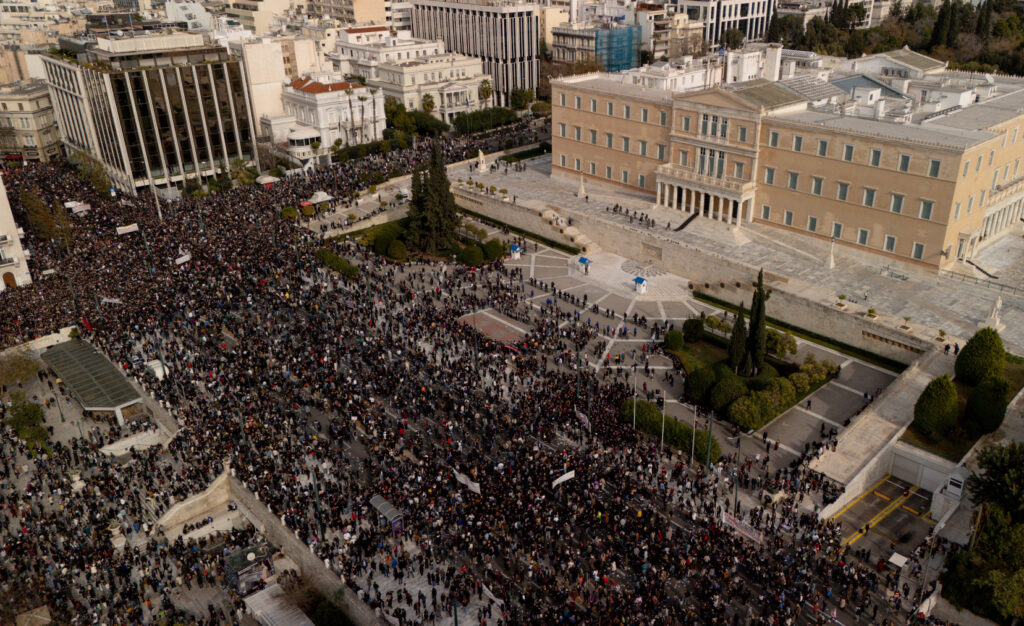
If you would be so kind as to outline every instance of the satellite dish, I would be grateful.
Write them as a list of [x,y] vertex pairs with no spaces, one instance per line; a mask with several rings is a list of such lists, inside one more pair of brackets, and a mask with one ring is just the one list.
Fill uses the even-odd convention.
[[249,552],[246,557],[249,562],[255,561],[256,557],[255,553],[251,552]]

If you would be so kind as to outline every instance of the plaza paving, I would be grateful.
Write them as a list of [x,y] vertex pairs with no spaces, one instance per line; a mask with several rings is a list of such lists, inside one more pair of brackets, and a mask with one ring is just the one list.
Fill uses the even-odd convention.
[[[835,268],[828,269],[829,244],[759,224],[745,224],[738,229],[707,218],[698,218],[683,231],[666,230],[666,223],[674,228],[690,215],[680,211],[652,207],[652,196],[587,180],[585,185],[589,200],[576,197],[579,181],[552,178],[550,156],[528,160],[525,171],[503,170],[473,176],[476,181],[509,189],[509,193],[518,195],[518,204],[538,209],[550,204],[584,212],[599,218],[634,227],[624,215],[606,212],[605,207],[616,204],[643,212],[657,221],[656,234],[791,278],[783,288],[813,300],[831,304],[838,293],[846,294],[853,312],[875,307],[883,318],[900,325],[909,316],[911,328],[923,332],[923,327],[946,330],[954,341],[962,342],[971,336],[990,311],[997,298],[1002,297],[1003,338],[1011,350],[1024,353],[1024,296],[925,273],[899,271],[897,277],[885,271],[886,262],[879,260],[866,261],[838,245],[835,249]],[[998,277],[1000,283],[1024,286],[1024,241],[1017,226],[1015,231],[981,251],[975,260]],[[968,267],[957,267],[957,271],[972,271]]]

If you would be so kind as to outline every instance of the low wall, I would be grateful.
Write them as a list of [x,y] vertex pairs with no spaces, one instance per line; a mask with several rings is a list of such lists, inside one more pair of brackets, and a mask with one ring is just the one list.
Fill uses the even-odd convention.
[[930,492],[936,492],[945,486],[957,464],[901,440],[896,442],[892,449],[893,455],[890,473],[894,476],[918,486]]
[[226,471],[219,476],[203,491],[173,505],[161,516],[154,526],[166,529],[181,525],[218,507],[226,505],[231,499],[231,495],[228,483],[228,475]]
[[324,564],[296,534],[285,526],[280,519],[237,478],[226,471],[222,476],[226,477],[232,497],[253,524],[267,540],[279,547],[282,552],[295,562],[302,574],[304,579],[326,597],[339,604],[349,619],[360,626],[374,626],[383,625],[371,609],[358,598],[355,592],[345,585],[341,579]]
[[889,473],[892,459],[892,446],[902,433],[902,429],[898,434],[861,468],[859,472],[846,484],[838,499],[825,507],[819,513],[819,519],[825,520],[835,517],[840,513],[854,500],[877,483]]
[[516,228],[556,241],[561,241],[568,245],[576,245],[567,237],[559,232],[559,228],[551,225],[540,215],[544,210],[502,201],[486,194],[469,191],[456,183],[451,187],[457,204],[463,208],[507,224]]

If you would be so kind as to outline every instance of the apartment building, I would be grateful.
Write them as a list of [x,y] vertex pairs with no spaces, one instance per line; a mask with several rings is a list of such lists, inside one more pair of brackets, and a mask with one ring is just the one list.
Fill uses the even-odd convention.
[[25,252],[21,246],[19,228],[14,220],[6,188],[1,174],[0,176],[0,291],[10,288],[31,283],[31,277],[28,266]]
[[[838,73],[826,82],[807,76],[775,82],[761,80],[685,92],[632,86],[602,73],[553,81],[553,175],[587,176],[650,193],[657,204],[738,226],[755,222],[840,246],[870,262],[931,269],[958,268],[984,246],[1020,226],[1024,208],[1024,80],[928,68],[914,78]],[[900,54],[863,60],[885,71],[909,62],[923,67],[927,62]],[[947,91],[934,99],[928,94],[929,84]]]
[[483,72],[492,77],[495,105],[508,106],[513,89],[537,89],[539,62],[539,6],[517,0],[414,0],[412,23],[414,36],[423,39],[444,41],[448,51],[479,58],[483,61]]
[[310,0],[308,4],[308,11],[309,15],[325,16],[351,24],[374,24],[381,25],[390,24],[392,17],[392,0]]
[[245,28],[258,35],[269,34],[271,25],[275,22],[275,18],[287,13],[292,6],[292,0],[234,0],[225,9],[225,14],[237,21]]
[[582,62],[597,62],[602,69],[609,72],[616,72],[633,68],[639,64],[640,26],[615,23],[588,23],[564,24],[552,29],[553,44],[551,48],[552,58],[555,62],[570,64]]
[[63,143],[69,151],[85,151],[102,162],[113,184],[130,193],[143,186],[181,184],[187,178],[210,177],[229,170],[234,160],[251,163],[255,160],[255,135],[249,90],[240,59],[202,35],[170,32],[128,37],[107,36],[89,40],[61,40],[59,48],[44,56],[44,68]]
[[273,38],[253,38],[230,43],[228,47],[231,53],[241,59],[245,78],[252,101],[253,119],[258,120],[265,116],[276,116],[284,114],[282,94],[287,84],[297,78],[322,71],[321,56],[316,44],[312,39],[304,37],[277,37]]
[[37,78],[0,87],[0,156],[3,160],[18,163],[25,161],[49,161],[60,154],[60,136],[46,83]]

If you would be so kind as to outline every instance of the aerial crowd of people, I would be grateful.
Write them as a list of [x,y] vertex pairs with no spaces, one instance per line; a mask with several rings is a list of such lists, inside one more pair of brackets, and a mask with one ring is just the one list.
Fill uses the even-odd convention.
[[[637,433],[621,416],[622,403],[632,392],[623,370],[578,358],[627,329],[636,336],[651,338],[654,330],[556,291],[499,260],[480,268],[463,268],[440,258],[395,265],[350,239],[328,240],[279,215],[319,189],[347,202],[372,172],[417,168],[436,146],[449,164],[474,157],[479,149],[536,141],[536,130],[519,125],[492,137],[439,140],[286,178],[271,188],[255,185],[163,205],[160,220],[147,191],[136,198],[99,197],[66,162],[27,165],[3,176],[18,219],[23,191],[60,210],[68,200],[89,202],[91,211],[71,217],[70,238],[44,241],[26,227],[36,282],[0,294],[0,340],[6,348],[76,323],[85,338],[143,386],[180,428],[170,442],[115,459],[98,451],[104,440],[86,436],[51,442],[51,454],[33,457],[11,428],[3,426],[0,486],[0,582],[22,610],[44,602],[62,624],[238,623],[246,611],[240,598],[195,614],[179,599],[196,588],[225,588],[224,554],[252,542],[253,530],[217,534],[217,540],[170,539],[151,521],[171,505],[206,488],[229,464],[232,471],[372,612],[395,623],[560,624],[689,624],[906,623],[887,600],[898,579],[875,566],[879,557],[842,545],[843,531],[797,505],[814,483],[735,456],[709,466],[666,460],[657,442]],[[733,475],[758,496],[768,482],[785,494],[736,513],[761,539],[742,536],[723,524],[723,512],[731,512]],[[530,332],[515,342],[497,341],[478,331],[465,316],[486,307],[529,325]],[[349,280],[325,270],[313,254],[323,245],[360,267],[359,278]],[[370,498],[379,495],[402,511],[401,528],[381,523]],[[167,365],[161,380],[141,365],[156,358]],[[118,236],[117,227],[135,223],[141,232]],[[633,362],[640,364],[657,348],[654,340]],[[113,545],[114,529],[127,539],[123,548]]]

